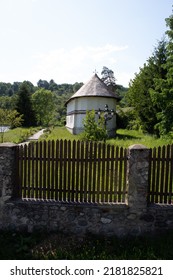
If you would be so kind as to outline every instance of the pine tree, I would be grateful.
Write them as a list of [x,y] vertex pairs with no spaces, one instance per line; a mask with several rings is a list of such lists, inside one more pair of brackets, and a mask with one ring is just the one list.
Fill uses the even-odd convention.
[[166,61],[166,43],[165,39],[162,39],[155,48],[151,57],[147,61],[141,69],[140,67],[140,71],[131,82],[130,85],[127,96],[127,101],[128,99],[129,106],[133,107],[135,112],[136,118],[136,123],[139,124],[143,131],[150,133],[158,134],[157,127],[154,126],[158,123],[157,115],[160,110],[158,106],[157,102],[155,102],[153,96],[153,92],[155,89],[155,80],[157,80],[166,77],[166,70],[164,69]]
[[91,110],[93,111],[87,111],[86,116],[83,120],[84,129],[83,136],[83,140],[96,141],[106,141],[107,137],[108,137],[105,125],[104,117],[101,115],[97,122],[95,118],[96,116],[95,110]]
[[36,120],[35,113],[32,107],[31,94],[28,86],[26,81],[24,81],[21,85],[19,89],[18,96],[17,95],[16,109],[20,115],[23,115],[23,121],[22,126],[25,127],[35,126],[36,124]]
[[155,88],[151,93],[151,97],[153,101],[157,106],[159,108],[159,112],[157,114],[157,119],[158,121],[156,127],[158,128],[160,135],[164,135],[168,133],[172,130],[173,126],[173,15],[170,16],[170,17],[166,19],[166,24],[168,28],[169,29],[165,32],[168,36],[168,42],[166,48],[166,62],[163,66],[163,69],[165,72],[167,74],[159,79],[155,79]]

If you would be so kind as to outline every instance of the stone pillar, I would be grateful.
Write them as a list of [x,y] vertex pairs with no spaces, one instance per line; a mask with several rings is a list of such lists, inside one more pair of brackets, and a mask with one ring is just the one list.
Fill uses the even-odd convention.
[[10,143],[4,143],[0,144],[0,208],[3,206],[4,202],[11,198],[13,196],[15,189],[16,184],[17,166],[16,155],[18,146],[14,144]]
[[149,181],[149,156],[150,150],[144,146],[142,145],[137,144],[130,146],[128,149],[128,164],[127,168],[128,192],[128,205],[131,209],[133,211],[139,214],[140,214],[146,210],[147,204],[147,193]]

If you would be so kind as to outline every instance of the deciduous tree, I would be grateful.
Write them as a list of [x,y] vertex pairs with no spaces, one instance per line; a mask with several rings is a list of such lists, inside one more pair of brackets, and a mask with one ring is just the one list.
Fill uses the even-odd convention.
[[37,90],[32,96],[32,100],[34,109],[36,113],[37,123],[39,125],[41,125],[48,126],[53,119],[54,119],[56,110],[56,97],[55,93],[50,91],[51,90],[46,90],[42,88],[42,89]]
[[10,126],[8,127],[13,128],[20,126],[21,126],[22,122],[22,115],[19,115],[19,114],[16,110],[12,110],[0,109],[0,128],[1,142],[3,142],[4,138],[4,133],[6,129],[6,126]]

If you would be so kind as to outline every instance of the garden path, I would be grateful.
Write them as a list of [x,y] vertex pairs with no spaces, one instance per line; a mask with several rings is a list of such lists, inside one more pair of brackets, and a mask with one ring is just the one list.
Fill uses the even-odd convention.
[[37,141],[44,132],[45,129],[42,129],[33,135],[29,137],[28,138],[26,142],[19,143],[19,145],[23,145],[27,144],[28,145],[30,141]]

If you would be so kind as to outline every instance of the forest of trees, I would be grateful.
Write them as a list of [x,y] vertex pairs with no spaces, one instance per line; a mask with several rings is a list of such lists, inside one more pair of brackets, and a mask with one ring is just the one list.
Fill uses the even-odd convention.
[[154,134],[158,136],[169,135],[171,136],[171,132],[173,129],[173,13],[169,18],[165,18],[167,29],[163,38],[159,41],[152,54],[140,69],[139,73],[136,73],[134,79],[130,81],[129,89],[125,97],[123,102],[128,109],[124,112],[120,109],[120,121],[124,125],[130,128],[139,128],[148,133]]
[[21,125],[24,127],[35,126],[40,125],[44,126],[48,126],[52,124],[63,124],[65,120],[66,110],[65,103],[70,97],[73,94],[83,85],[83,83],[67,84],[56,84],[53,79],[49,82],[45,80],[40,79],[37,84],[37,86],[35,86],[29,81],[9,83],[0,82],[0,109],[12,111],[16,110],[22,117],[22,121]]
[[[21,125],[25,127],[34,126],[40,126],[59,125],[63,125],[65,121],[66,114],[66,110],[65,103],[83,84],[82,82],[73,84],[57,84],[52,80],[48,81],[40,79],[35,87],[31,82],[27,81],[21,82],[14,82],[13,84],[0,82],[0,109],[5,110],[16,110],[22,117],[22,121]],[[127,90],[123,86],[119,86],[118,89],[120,94]],[[105,67],[105,71],[110,69]]]

